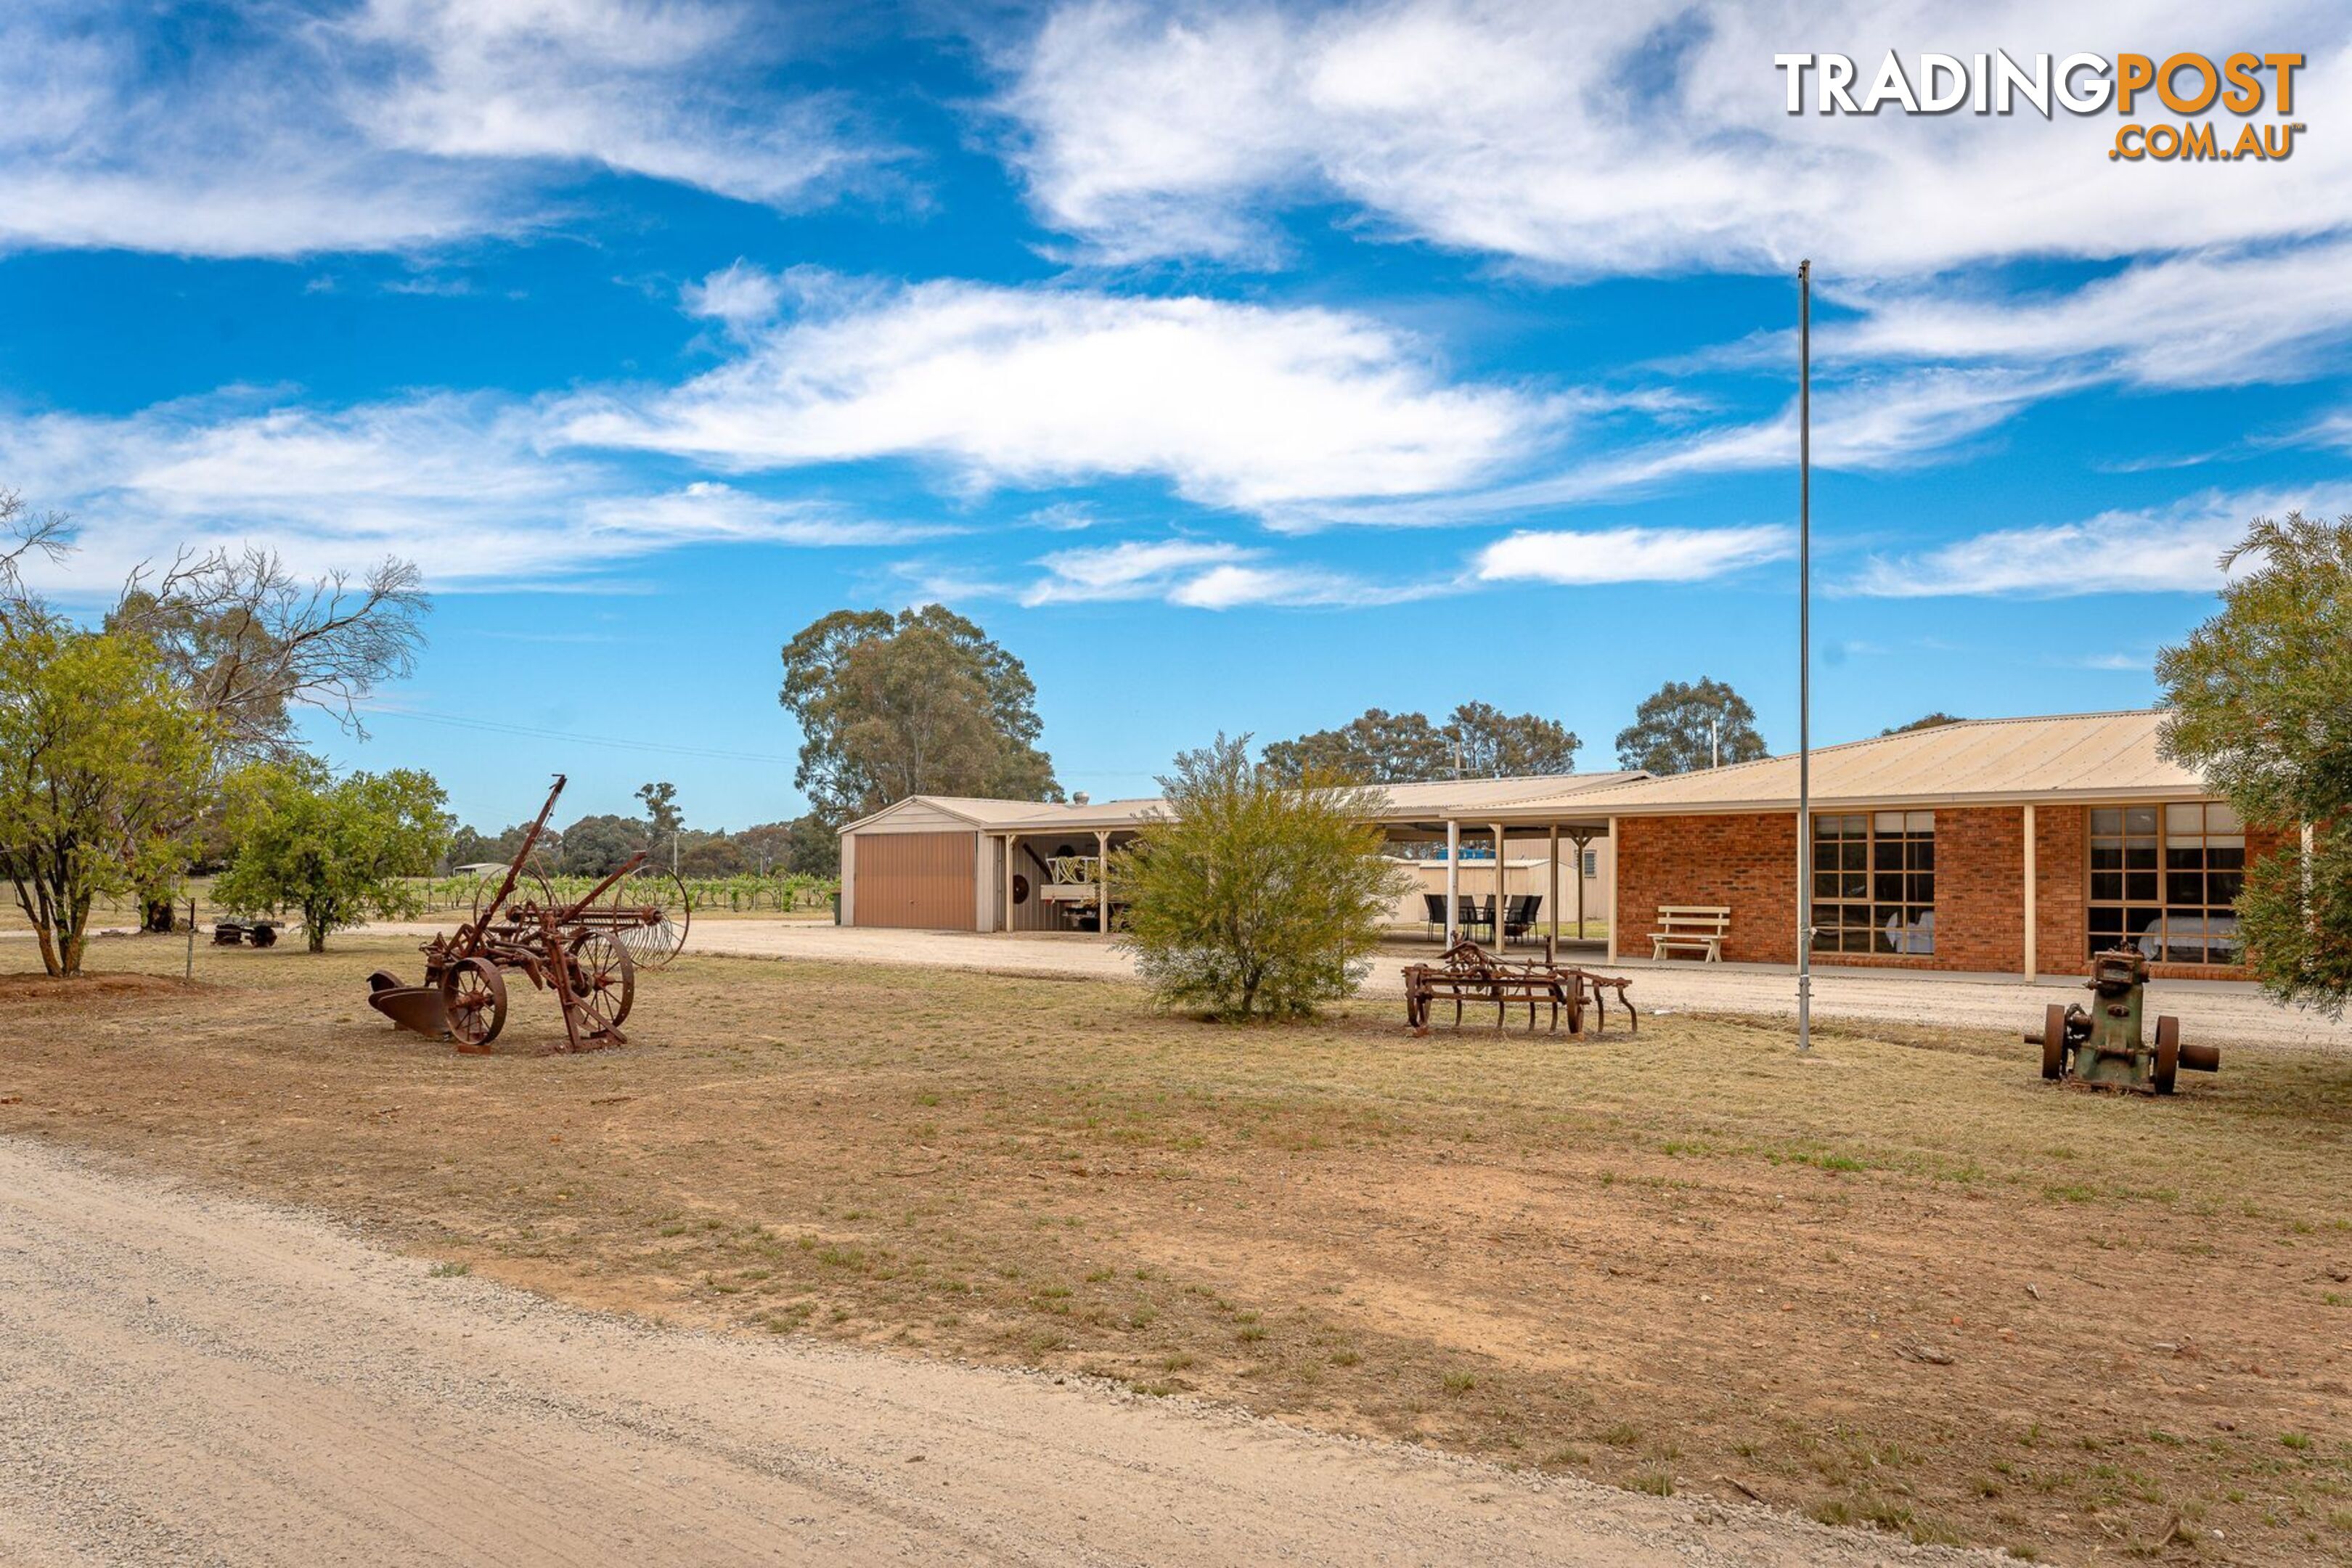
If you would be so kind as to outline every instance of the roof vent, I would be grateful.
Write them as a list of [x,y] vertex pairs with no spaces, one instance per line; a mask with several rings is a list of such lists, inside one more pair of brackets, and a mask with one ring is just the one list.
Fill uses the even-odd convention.
[[1090,796],[1087,792],[1081,791],[1074,794],[1071,797],[1071,805],[1075,807],[1083,807],[1088,805],[1090,801]]

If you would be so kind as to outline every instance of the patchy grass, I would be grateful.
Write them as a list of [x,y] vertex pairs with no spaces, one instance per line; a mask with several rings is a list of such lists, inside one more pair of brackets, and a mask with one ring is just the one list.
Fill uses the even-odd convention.
[[2151,1550],[2164,1560],[2315,1563],[2352,1552],[2352,1399],[2344,1274],[2352,1264],[2352,1062],[2230,1045],[2228,1070],[2165,1102],[2051,1089],[2013,1036],[1824,1023],[1805,1062],[1776,1023],[1677,1015],[1601,1041],[1400,1029],[1393,1005],[1367,1005],[1312,1026],[1230,1030],[1159,1016],[1129,986],[713,958],[641,978],[630,1049],[572,1058],[531,1054],[562,1035],[549,999],[520,984],[500,1055],[477,1059],[392,1030],[361,1003],[369,968],[416,969],[410,942],[351,942],[328,953],[199,950],[196,988],[172,980],[185,949],[168,938],[100,942],[93,982],[0,981],[0,1129],[93,1145],[337,1214],[452,1268],[662,1321],[1105,1373],[1153,1395],[1181,1393],[1658,1491],[1756,1495],[1834,1523],[2074,1562]]

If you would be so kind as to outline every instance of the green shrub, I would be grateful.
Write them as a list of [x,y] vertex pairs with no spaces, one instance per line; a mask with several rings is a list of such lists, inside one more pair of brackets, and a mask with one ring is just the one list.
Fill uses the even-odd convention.
[[1246,736],[1231,741],[1221,734],[1211,746],[1178,755],[1172,775],[1160,779],[1166,807],[1143,823],[1137,842],[1113,856],[1109,870],[1115,896],[1128,907],[1124,948],[1136,953],[1141,976],[1167,1005],[1229,1019],[1309,1016],[1319,1003],[1347,996],[1360,984],[1393,900],[1404,889],[1405,873],[1383,857],[1383,834],[1364,822],[1380,806],[1379,792],[1310,779],[1303,787],[1286,788],[1248,759]]

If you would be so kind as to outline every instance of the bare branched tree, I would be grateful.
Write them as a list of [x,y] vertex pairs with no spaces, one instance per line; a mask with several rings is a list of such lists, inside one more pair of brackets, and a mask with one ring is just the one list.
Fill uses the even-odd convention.
[[31,513],[18,491],[0,489],[0,625],[8,617],[37,609],[37,602],[23,578],[23,565],[36,557],[59,562],[72,550],[72,529],[68,516],[60,512]]
[[389,557],[358,576],[338,571],[310,581],[298,577],[271,551],[185,552],[160,570],[143,566],[133,573],[109,619],[109,626],[139,632],[162,649],[200,709],[218,720],[230,752],[251,757],[281,757],[292,752],[291,710],[304,705],[331,713],[347,730],[364,736],[360,706],[380,683],[409,675],[423,640],[420,620],[430,606],[415,563]]
[[[391,556],[359,575],[338,571],[315,579],[299,578],[273,551],[251,547],[181,552],[166,565],[142,564],[131,573],[106,620],[106,629],[136,633],[155,644],[196,708],[218,723],[231,759],[282,758],[293,751],[292,710],[306,706],[330,712],[348,731],[364,736],[360,707],[380,684],[409,675],[423,640],[421,622],[430,605],[415,564]],[[0,490],[0,616],[46,616],[49,611],[26,580],[24,569],[35,557],[60,561],[74,548],[71,519],[59,512],[34,513],[16,491]]]

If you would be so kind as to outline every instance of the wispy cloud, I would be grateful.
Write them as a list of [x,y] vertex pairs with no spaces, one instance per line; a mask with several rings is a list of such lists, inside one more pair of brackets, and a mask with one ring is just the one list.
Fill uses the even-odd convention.
[[[1717,425],[1684,435],[1593,452],[1548,476],[1433,497],[1286,505],[1269,510],[1267,522],[1282,531],[1306,532],[1336,525],[1444,526],[1658,491],[1688,478],[1794,468],[1798,455],[1797,411],[1793,403],[1767,418]],[[1917,370],[1853,377],[1814,395],[1812,459],[1817,468],[1829,471],[1892,472],[1950,458],[1958,445],[1986,433],[2035,401],[2086,384],[2081,374],[1976,368]]]
[[2210,490],[2166,508],[2108,511],[2077,521],[1992,531],[1916,554],[1876,557],[1841,591],[1867,596],[1908,597],[1982,595],[2050,598],[2130,592],[2217,593],[2225,582],[2220,557],[2242,539],[2251,519],[2296,509],[2315,510],[2299,498]]
[[[1044,219],[1112,259],[1178,255],[1262,263],[1285,254],[1276,217],[1289,205],[1339,200],[1395,234],[1585,275],[1782,269],[1804,253],[1835,258],[1843,273],[1929,275],[1961,264],[2054,255],[2096,258],[2323,234],[2352,223],[2352,146],[2315,138],[2289,162],[2249,171],[2212,201],[2185,201],[2163,170],[2108,161],[2111,119],[1951,115],[1926,121],[1785,114],[1775,52],[1832,48],[1874,60],[1890,39],[1884,7],[1860,0],[1809,6],[1724,5],[1675,15],[1654,7],[1368,0],[1304,10],[1263,5],[1164,6],[1098,0],[1055,7],[1014,55],[997,108],[1013,128],[1013,156]],[[2219,14],[2117,5],[2097,18],[2015,0],[1987,5],[1942,0],[1907,11],[1906,37],[2032,41],[2061,55],[2155,23],[2172,47],[2227,54],[2252,30],[2296,37],[2310,58],[2301,95],[2317,103],[2342,90],[2352,18],[2307,0],[2272,0]]]
[[0,423],[0,468],[12,484],[77,517],[81,548],[64,566],[38,574],[42,585],[68,594],[105,594],[130,567],[189,546],[255,544],[276,550],[307,571],[356,566],[390,553],[416,560],[437,588],[598,574],[619,562],[695,542],[758,542],[812,547],[903,543],[940,531],[874,521],[824,502],[768,500],[719,483],[653,489],[625,469],[580,455],[546,452],[532,407],[485,395],[427,395],[325,412],[235,393],[163,405],[121,417],[55,414]]
[[2079,360],[2128,384],[2161,387],[2205,386],[2297,380],[2325,366],[2324,352],[2352,337],[2352,302],[2341,282],[2352,270],[2352,240],[2339,237],[2306,247],[2229,249],[2162,257],[2064,292],[2015,295],[1979,286],[1853,287],[1844,298],[1867,314],[1820,334],[1824,357],[1876,362],[1922,360],[1951,363],[1990,361],[2041,366]]
[[550,187],[597,167],[786,207],[828,195],[888,154],[828,96],[775,91],[767,76],[782,30],[772,14],[727,0],[530,0],[497,5],[456,0],[375,0],[320,16],[283,5],[238,6],[173,34],[185,56],[161,66],[148,8],[102,0],[21,0],[0,12],[0,247],[111,247],[215,257],[411,249],[531,227],[551,216]]
[[1450,382],[1423,345],[1365,316],[1319,308],[1276,309],[1202,298],[1149,298],[941,282],[902,288],[843,285],[821,293],[802,279],[802,313],[752,340],[736,359],[680,386],[583,396],[559,413],[563,437],[583,446],[655,449],[744,471],[887,458],[928,459],[968,490],[1147,475],[1166,479],[1185,499],[1217,506],[1260,510],[1307,498],[1412,495],[1479,482],[1531,448],[1559,416],[1547,402],[1512,388]]
[[681,304],[689,315],[719,321],[734,331],[746,332],[772,320],[783,304],[784,286],[779,276],[740,258],[726,268],[711,272],[699,281],[688,284],[681,291]]
[[1685,583],[1712,579],[1790,554],[1794,545],[1793,531],[1780,525],[1717,528],[1619,528],[1517,531],[1483,549],[1475,560],[1475,574],[1483,582],[1535,581],[1561,584],[1590,584],[1644,582]]
[[1124,542],[1114,545],[1056,552],[1040,560],[1047,574],[1021,595],[1022,603],[1029,605],[1161,597],[1207,567],[1237,562],[1257,553],[1228,542],[1200,540],[1173,539],[1153,542]]

